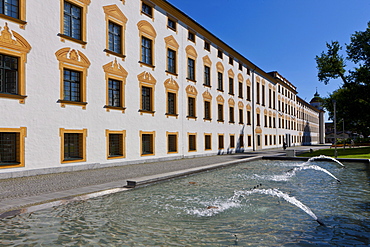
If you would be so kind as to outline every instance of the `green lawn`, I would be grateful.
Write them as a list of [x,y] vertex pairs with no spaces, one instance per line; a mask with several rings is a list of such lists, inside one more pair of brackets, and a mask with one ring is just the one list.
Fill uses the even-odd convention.
[[[337,150],[338,158],[353,158],[370,159],[370,147],[356,148],[350,148],[346,147],[344,150],[343,147],[337,147]],[[316,156],[323,155],[334,157],[334,148],[330,148],[332,149],[323,149],[315,151],[311,153],[305,153],[298,156],[302,157],[312,157]]]

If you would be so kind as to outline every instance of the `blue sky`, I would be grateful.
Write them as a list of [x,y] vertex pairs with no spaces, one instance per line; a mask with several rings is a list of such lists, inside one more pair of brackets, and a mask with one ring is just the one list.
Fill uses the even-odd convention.
[[226,0],[166,0],[184,12],[212,33],[266,72],[277,71],[296,86],[300,97],[309,101],[313,96],[317,88],[321,96],[327,96],[341,85],[341,81],[331,81],[328,86],[318,81],[315,56],[326,50],[326,43],[336,39],[343,47],[350,42],[350,36],[356,31],[364,31],[370,19],[370,0],[364,0]]

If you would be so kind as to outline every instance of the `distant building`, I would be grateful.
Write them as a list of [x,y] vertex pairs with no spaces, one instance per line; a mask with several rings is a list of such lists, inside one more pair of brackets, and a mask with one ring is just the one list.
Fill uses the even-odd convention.
[[322,122],[323,110],[314,102],[308,103],[298,97],[296,87],[276,71],[268,74],[167,1],[161,0],[60,0],[36,1],[14,0],[7,3],[11,7],[1,9],[0,22],[0,138],[0,173],[24,175],[123,165],[151,161],[156,161],[282,147],[284,142],[289,146],[323,143]]

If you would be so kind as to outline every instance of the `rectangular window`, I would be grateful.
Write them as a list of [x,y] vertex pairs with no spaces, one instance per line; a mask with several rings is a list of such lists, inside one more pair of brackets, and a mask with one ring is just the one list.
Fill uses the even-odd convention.
[[78,40],[82,40],[81,34],[82,32],[82,9],[78,6],[66,1],[64,3],[64,35],[65,35]]
[[261,91],[262,97],[262,104],[264,107],[265,103],[265,85],[262,85],[262,93]]
[[188,135],[189,141],[188,139],[189,143],[189,151],[196,151],[196,135],[194,134],[190,134]]
[[229,123],[234,123],[234,107],[229,107]]
[[191,31],[189,31],[188,34],[188,40],[191,40],[189,41],[195,42],[195,34]]
[[19,134],[14,132],[0,132],[0,167],[3,165],[14,165],[19,164]]
[[239,137],[239,147],[242,148],[244,147],[244,134],[240,134]]
[[141,12],[149,16],[150,17],[154,16],[153,15],[153,8],[147,4],[143,2],[142,3],[142,7]]
[[251,68],[247,68],[247,73],[249,76],[251,72],[250,69]]
[[123,134],[116,134],[110,133],[109,136],[109,153],[108,158],[115,158],[124,156],[123,150]]
[[142,155],[153,155],[154,153],[154,138],[153,134],[142,134],[141,139],[142,137]]
[[195,60],[190,58],[188,58],[188,75],[187,79],[195,81]]
[[260,126],[260,114],[258,113],[256,114],[257,118],[257,126]]
[[224,135],[218,135],[218,149],[224,149]]
[[210,43],[206,41],[204,41],[204,49],[208,51],[210,51]]
[[218,73],[218,90],[223,91],[223,73],[219,72]]
[[108,100],[109,106],[120,107],[121,107],[121,86],[122,82],[117,80],[109,79],[108,82]]
[[142,48],[141,53],[141,62],[151,65],[153,64],[152,57],[152,40],[149,39],[145,37],[142,37],[141,48]]
[[176,31],[177,27],[176,25],[176,21],[170,18],[168,18],[167,24],[167,28],[168,27],[173,30]]
[[248,147],[252,146],[251,136],[249,134],[248,137]]
[[256,87],[256,97],[257,95],[256,103],[259,104],[260,104],[260,83],[257,82]]
[[235,148],[235,136],[234,135],[230,135],[230,148]]
[[171,49],[167,49],[167,71],[171,73],[176,74],[176,51],[175,51]]
[[204,104],[204,119],[207,120],[211,120],[211,103],[209,101],[205,101]]
[[264,127],[267,127],[268,123],[267,122],[267,115],[264,115]]
[[251,112],[249,109],[247,112],[247,125],[251,125]]
[[152,111],[152,89],[149,87],[142,86],[142,103],[141,110],[148,111]]
[[272,91],[273,90],[269,89],[269,96],[268,94],[269,100],[268,98],[269,104],[269,108],[272,108]]
[[83,159],[83,152],[84,148],[83,143],[83,134],[81,133],[64,133],[64,161],[68,161],[81,160]]
[[240,82],[237,84],[239,85],[238,90],[239,95],[238,96],[239,98],[243,98],[243,84],[244,83]]
[[175,115],[177,114],[176,109],[176,94],[174,93],[168,92],[167,95],[168,102],[167,103],[167,114]]
[[188,117],[194,118],[196,117],[195,112],[196,112],[195,109],[195,98],[191,97],[188,97]]
[[3,14],[9,16],[13,18],[19,19],[19,1],[17,0],[1,0],[0,3],[0,14]]
[[205,137],[205,150],[210,150],[212,149],[211,140],[211,136],[210,134],[206,134]]
[[218,104],[218,120],[219,122],[223,122],[224,121],[223,112],[223,105],[222,104]]
[[64,80],[63,78],[64,86],[64,97],[63,99],[68,101],[81,102],[81,89],[80,72],[64,69]]
[[233,78],[230,78],[229,76],[229,94],[234,95],[234,82]]
[[239,70],[243,71],[241,70],[243,70],[243,66],[242,63],[239,63]]
[[108,26],[108,34],[109,50],[120,54],[122,53],[122,41],[121,37],[122,31],[122,27],[119,25],[113,22],[109,21]]
[[168,137],[168,153],[177,153],[177,135],[175,134],[169,134]]
[[248,84],[247,89],[247,100],[250,101],[251,101],[251,88]]
[[234,61],[232,57],[229,57],[229,64],[232,65],[233,65],[233,61]]
[[1,54],[0,55],[0,93],[13,94],[18,94],[18,58]]
[[218,50],[218,55],[217,53],[218,58],[222,58],[221,59],[223,58],[223,54],[222,50]]
[[211,86],[210,73],[210,67],[205,65],[204,68],[204,85],[209,86]]
[[239,124],[243,124],[244,123],[243,120],[243,109],[239,109]]

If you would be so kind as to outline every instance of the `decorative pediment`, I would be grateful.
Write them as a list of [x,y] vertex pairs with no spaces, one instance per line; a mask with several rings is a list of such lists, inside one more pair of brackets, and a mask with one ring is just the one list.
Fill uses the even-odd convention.
[[223,105],[224,101],[224,97],[223,99],[222,95],[218,95],[216,98],[216,99],[218,103],[222,103]]
[[262,85],[265,85],[266,83],[266,82],[263,78],[262,80]]
[[247,104],[246,108],[249,112],[251,109],[251,105],[249,104]]
[[224,71],[224,67],[222,63],[221,62],[217,62],[216,67],[218,71],[223,72]]
[[238,103],[238,108],[244,108],[244,104],[240,101]]
[[251,82],[248,78],[246,81],[246,82],[248,86],[251,86]]
[[229,69],[228,72],[229,77],[232,77],[233,78],[235,74],[234,73],[232,69]]
[[267,110],[265,108],[264,113],[266,116],[267,114]]
[[143,72],[137,76],[137,77],[140,82],[142,82],[155,85],[156,84],[156,80],[155,79],[149,72],[145,72],[145,71]]
[[256,127],[255,132],[255,133],[260,134],[262,133],[262,129],[260,127]]
[[122,12],[117,5],[114,4],[114,5],[105,6],[103,7],[104,11],[105,14],[110,16],[114,18],[118,21],[122,23],[127,23],[127,18]]
[[204,99],[212,100],[212,96],[208,90],[206,91],[202,94],[202,95]]
[[234,106],[235,104],[235,102],[233,98],[229,98],[228,103],[230,106]]
[[195,96],[197,96],[198,93],[195,87],[191,85],[188,85],[186,88],[186,90],[187,94]]
[[179,46],[179,45],[175,39],[171,34],[170,36],[169,36],[165,38],[164,39],[164,40],[168,47],[169,46],[173,48],[173,49],[178,50]]
[[0,35],[0,47],[21,52],[22,53],[27,53],[30,51],[31,47],[30,45],[21,35],[14,31],[10,31],[7,23],[5,23],[5,25]]
[[210,67],[212,64],[212,62],[208,55],[207,55],[203,57],[203,63],[206,65]]
[[272,116],[272,112],[270,110],[269,112],[269,116]]
[[167,79],[164,83],[165,88],[170,89],[177,91],[179,90],[179,86],[177,82],[171,77],[172,78]]
[[139,30],[143,33],[153,38],[154,38],[158,35],[157,34],[154,28],[153,27],[148,21],[143,20],[139,22],[138,23],[137,25]]
[[260,108],[257,107],[256,109],[256,113],[258,113],[259,115],[260,111]]
[[238,81],[243,82],[244,78],[243,78],[242,74],[239,73],[238,76]]
[[81,52],[77,50],[70,48],[63,48],[59,50],[55,53],[55,54],[57,58],[60,62],[69,63],[74,65],[79,66],[86,68],[88,68],[90,65],[91,64],[88,58]]
[[256,81],[258,82],[262,81],[261,80],[259,76],[256,76]]
[[185,50],[186,50],[186,53],[190,56],[194,57],[195,58],[197,57],[197,53],[195,49],[190,45],[188,45]]
[[103,66],[103,68],[104,72],[115,75],[121,77],[126,78],[128,74],[126,70],[118,63],[116,59],[115,60]]

